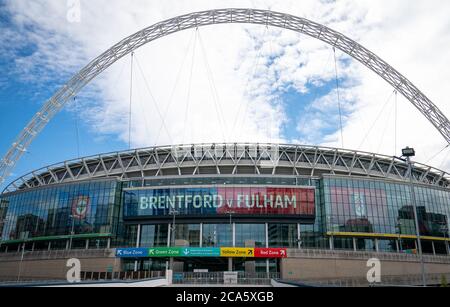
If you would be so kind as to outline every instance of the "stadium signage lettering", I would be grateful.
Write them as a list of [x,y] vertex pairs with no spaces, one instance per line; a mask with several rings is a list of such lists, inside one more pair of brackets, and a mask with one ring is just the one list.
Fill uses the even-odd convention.
[[220,208],[224,207],[233,208],[284,208],[286,209],[290,207],[297,208],[297,200],[296,195],[244,195],[238,194],[236,200],[232,199],[226,199],[221,195],[215,194],[217,195],[190,195],[162,196],[140,197],[139,206],[141,210],[154,209],[174,209],[189,208],[190,204],[194,208],[198,209],[203,208]]
[[124,218],[147,217],[160,217],[170,215],[170,211],[176,211],[178,215],[185,216],[212,215],[226,215],[230,214],[259,216],[272,215],[280,215],[298,218],[315,219],[315,188],[294,187],[290,188],[274,187],[258,187],[232,186],[223,187],[214,186],[212,187],[175,188],[147,189],[136,189],[125,191],[124,202]]

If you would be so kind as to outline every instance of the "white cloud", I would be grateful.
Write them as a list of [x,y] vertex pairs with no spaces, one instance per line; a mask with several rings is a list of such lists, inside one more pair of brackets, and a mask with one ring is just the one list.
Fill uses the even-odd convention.
[[[280,94],[290,89],[303,93],[311,92],[311,83],[318,85],[334,81],[334,61],[330,48],[319,41],[291,32],[254,26],[225,25],[199,29],[212,73],[211,77],[207,72],[202,49],[197,37],[195,57],[192,57],[195,30],[175,34],[141,48],[136,55],[156,101],[152,100],[140,71],[135,64],[133,111],[132,142],[135,147],[183,142],[258,141],[289,142],[283,134],[283,125],[299,116],[303,121],[290,126],[308,136],[303,141],[339,147],[341,143],[338,125],[336,95],[333,91],[315,100],[304,114],[287,114],[285,106],[280,100]],[[221,7],[247,7],[268,8],[308,18],[327,25],[360,42],[391,64],[412,81],[435,102],[445,114],[450,115],[445,84],[450,81],[450,60],[447,55],[450,48],[450,34],[447,13],[450,9],[450,3],[444,0],[411,2],[406,0],[383,1],[351,0],[327,1],[166,1],[108,1],[104,0],[82,1],[81,24],[71,24],[66,21],[66,1],[37,1],[14,0],[7,3],[9,10],[14,14],[16,23],[22,27],[21,33],[37,47],[33,55],[16,60],[18,71],[23,77],[39,75],[39,79],[29,80],[38,83],[55,76],[66,79],[84,64],[123,38],[145,27],[174,16],[195,11]],[[378,152],[390,155],[394,154],[394,120],[392,103],[387,107],[362,147],[358,148],[392,90],[384,81],[356,61],[347,61],[345,56],[338,52],[340,76],[345,78],[341,91],[343,108],[346,112],[344,131],[345,147]],[[124,142],[128,141],[129,77],[129,57],[109,68],[84,94],[91,98],[97,90],[102,100],[85,102],[88,109],[84,116],[95,133],[117,136]],[[425,162],[446,145],[443,137],[401,96],[399,102],[397,155],[402,146],[416,146],[419,160]],[[450,163],[444,152],[429,163],[450,170]],[[188,118],[185,122],[188,92],[190,94]],[[160,114],[166,114],[166,130],[162,124]],[[191,88],[189,89],[192,59],[194,59]],[[14,45],[24,42],[11,40]],[[210,86],[210,77],[215,81]]]

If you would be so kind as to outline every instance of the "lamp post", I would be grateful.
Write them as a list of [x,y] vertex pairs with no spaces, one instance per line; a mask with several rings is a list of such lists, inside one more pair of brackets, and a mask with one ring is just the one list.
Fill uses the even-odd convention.
[[449,254],[450,252],[449,245],[449,241],[447,241],[447,240],[449,229],[447,224],[441,227],[441,231],[443,232],[445,241],[446,253]]
[[0,249],[1,251],[1,247],[3,243],[3,228],[4,224],[8,222],[8,218],[6,218],[1,221],[0,222],[0,230],[1,228],[0,235]]
[[401,238],[402,232],[402,225],[401,221],[397,221],[399,222],[396,224],[398,231],[398,253],[401,253],[402,251],[402,236]]
[[411,199],[414,215],[416,232],[418,248],[419,255],[421,264],[422,282],[424,287],[427,286],[425,270],[425,266],[422,249],[421,239],[417,209],[416,202],[416,198],[415,194],[412,174],[413,168],[413,164],[410,158],[415,156],[415,149],[407,147],[402,150],[402,156],[406,158],[406,163],[407,161],[409,172],[409,183],[410,187]]
[[19,266],[18,276],[17,278],[17,282],[20,282],[21,274],[22,270],[22,266],[24,258],[25,248],[27,241],[28,243],[28,238],[27,236],[24,240],[22,245],[21,258]]
[[232,215],[236,213],[237,212],[233,211],[229,210],[231,211],[226,211],[226,214],[230,215],[229,216],[229,222],[231,228],[232,225]]
[[[175,238],[176,220],[176,215],[180,214],[180,212],[176,210],[170,210],[169,213],[169,215],[173,215],[173,220],[171,230],[171,244],[169,244],[173,247],[175,247]],[[174,261],[174,259],[172,256],[170,259],[170,268],[173,272]]]
[[75,218],[73,215],[70,215],[70,217],[72,220],[72,225],[70,234],[69,243],[69,252],[72,248],[72,243],[74,234]]
[[[231,242],[234,248],[235,245],[234,234],[232,220],[232,215],[236,213],[236,212],[232,210],[229,210],[225,212],[228,214],[229,214],[229,221],[231,236]],[[231,257],[229,258],[228,259],[228,269],[230,272],[233,271],[233,261]]]
[[230,210],[225,212],[227,213],[225,214],[229,214],[229,222],[231,235],[231,239],[232,243],[234,241],[233,238],[233,228],[232,219],[232,215],[236,213],[235,211]]

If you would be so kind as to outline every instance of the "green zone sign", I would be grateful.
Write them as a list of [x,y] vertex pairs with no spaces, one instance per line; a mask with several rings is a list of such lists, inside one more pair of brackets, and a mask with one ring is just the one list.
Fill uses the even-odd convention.
[[150,248],[148,251],[148,257],[180,257],[181,255],[181,249],[179,248]]

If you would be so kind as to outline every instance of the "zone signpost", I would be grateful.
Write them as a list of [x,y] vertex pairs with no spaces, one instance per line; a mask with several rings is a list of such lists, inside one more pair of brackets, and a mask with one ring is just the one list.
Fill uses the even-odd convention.
[[214,258],[218,257],[235,258],[287,258],[287,249],[281,248],[204,248],[177,247],[172,248],[118,248],[116,251],[116,258],[156,258],[175,257],[179,258],[188,257],[194,258],[195,257],[204,258],[209,257]]

